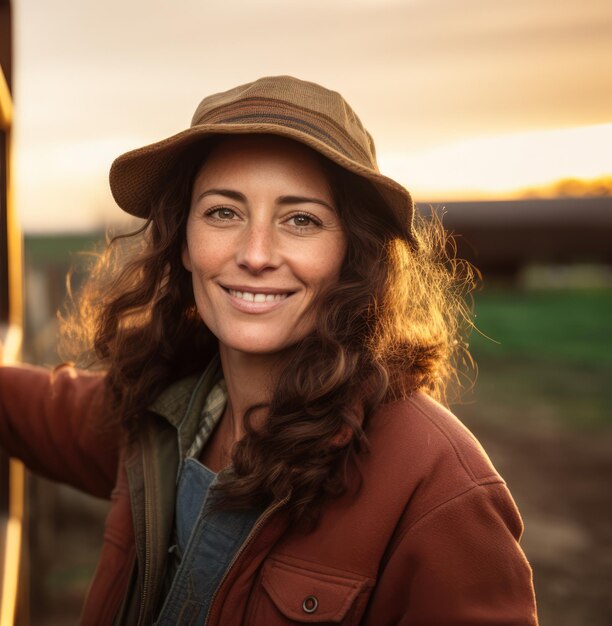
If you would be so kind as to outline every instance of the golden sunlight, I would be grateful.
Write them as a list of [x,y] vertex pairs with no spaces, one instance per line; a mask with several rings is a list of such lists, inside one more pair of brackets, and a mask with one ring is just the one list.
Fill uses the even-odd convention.
[[480,137],[442,146],[420,153],[407,154],[395,153],[382,153],[378,159],[383,172],[403,182],[420,201],[518,197],[528,188],[549,187],[557,181],[564,179],[600,179],[612,174],[612,123],[563,129],[534,131],[508,135]]

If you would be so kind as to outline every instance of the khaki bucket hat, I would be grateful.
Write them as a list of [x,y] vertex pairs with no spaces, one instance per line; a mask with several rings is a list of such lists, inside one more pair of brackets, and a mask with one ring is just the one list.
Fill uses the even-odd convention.
[[148,217],[151,205],[163,188],[165,179],[187,149],[211,136],[230,134],[274,134],[296,140],[314,149],[345,169],[371,181],[402,222],[411,228],[414,206],[410,194],[402,185],[380,173],[377,165],[374,142],[356,114],[340,94],[312,82],[303,81],[290,76],[277,76],[263,78],[205,98],[196,109],[189,128],[163,140],[123,154],[113,162],[110,172],[110,185],[113,196],[120,207],[132,215],[144,218]]

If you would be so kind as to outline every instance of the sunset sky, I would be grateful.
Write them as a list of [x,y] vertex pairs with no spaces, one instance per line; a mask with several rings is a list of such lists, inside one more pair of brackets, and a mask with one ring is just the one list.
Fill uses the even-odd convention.
[[108,191],[107,175],[112,159],[123,152],[185,129],[197,104],[203,96],[267,75],[290,74],[341,91],[375,138],[381,170],[409,187],[418,201],[508,196],[525,187],[544,185],[565,177],[593,178],[612,174],[612,0],[516,0],[507,3],[488,0],[174,0],[109,0],[102,2],[63,0],[13,0],[15,19],[15,137],[16,197],[25,231],[80,229],[116,222],[121,216]]

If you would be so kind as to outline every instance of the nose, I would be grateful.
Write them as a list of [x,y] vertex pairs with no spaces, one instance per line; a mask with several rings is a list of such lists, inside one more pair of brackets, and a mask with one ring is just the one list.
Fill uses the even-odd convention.
[[236,259],[237,263],[241,268],[245,269],[254,274],[259,274],[268,269],[272,269],[279,266],[279,254],[275,239],[275,234],[272,225],[259,223],[261,224],[251,224],[245,230],[236,254]]

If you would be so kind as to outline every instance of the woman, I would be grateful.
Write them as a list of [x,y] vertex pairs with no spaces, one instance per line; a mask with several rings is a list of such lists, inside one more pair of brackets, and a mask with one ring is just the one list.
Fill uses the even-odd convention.
[[110,172],[111,189],[120,207],[147,221],[134,238],[140,244],[118,265],[116,241],[102,258],[79,303],[80,313],[67,328],[86,335],[102,374],[85,374],[64,366],[50,375],[36,368],[3,369],[0,376],[0,434],[3,445],[35,470],[112,500],[101,558],[83,613],[83,624],[202,624],[215,625],[321,623],[380,625],[409,624],[537,624],[530,568],[518,544],[523,525],[508,490],[473,436],[440,403],[462,349],[460,331],[466,316],[461,294],[470,278],[445,256],[445,239],[439,223],[415,219],[409,192],[377,171],[373,141],[343,97],[318,85],[285,76],[270,77],[206,98],[197,109],[189,130],[117,158]]

